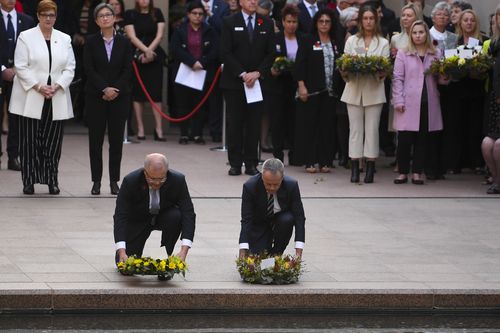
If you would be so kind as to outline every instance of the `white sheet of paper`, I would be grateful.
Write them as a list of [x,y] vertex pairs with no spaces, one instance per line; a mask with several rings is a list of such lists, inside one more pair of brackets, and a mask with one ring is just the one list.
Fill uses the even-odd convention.
[[471,37],[469,37],[468,44],[469,47],[475,47],[479,45],[479,40]]
[[459,55],[458,54],[457,49],[448,49],[444,51],[445,53],[445,58],[447,58],[447,59],[453,56]]
[[459,49],[459,54],[460,58],[467,59],[471,59],[473,55],[473,50],[467,49],[461,49],[460,51]]
[[176,77],[175,82],[182,85],[201,91],[203,90],[206,74],[206,70],[200,70],[194,71],[188,66],[183,63],[181,63]]
[[259,80],[256,80],[254,85],[252,88],[248,88],[245,83],[243,83],[247,104],[263,101],[263,97],[261,88]]
[[275,259],[273,258],[269,258],[262,260],[260,266],[262,271],[263,270],[269,268],[271,268],[275,266]]

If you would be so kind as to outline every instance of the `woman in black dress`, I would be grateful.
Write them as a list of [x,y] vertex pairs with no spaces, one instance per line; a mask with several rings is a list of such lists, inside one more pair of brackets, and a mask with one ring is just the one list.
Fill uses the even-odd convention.
[[[141,78],[147,90],[158,109],[162,109],[163,73],[163,66],[166,56],[164,51],[159,45],[163,37],[165,29],[165,19],[160,9],[154,7],[153,0],[135,0],[135,9],[126,11],[125,16],[125,31],[127,35],[136,49],[134,54]],[[140,140],[145,140],[145,136],[143,120],[142,116],[144,108],[144,104],[147,99],[134,74],[133,100],[133,104],[137,122],[137,138]],[[162,127],[162,118],[160,114],[153,110],[155,122],[154,137],[155,141],[166,141],[163,136]]]

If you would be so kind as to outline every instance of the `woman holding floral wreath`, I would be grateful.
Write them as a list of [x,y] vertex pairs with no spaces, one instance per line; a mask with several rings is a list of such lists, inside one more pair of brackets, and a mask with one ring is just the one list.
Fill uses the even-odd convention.
[[[363,157],[367,158],[365,183],[372,183],[374,179],[375,161],[379,154],[379,124],[382,107],[386,101],[384,85],[384,80],[388,73],[381,72],[377,75],[357,75],[341,72],[346,84],[341,100],[347,104],[350,125],[349,142],[349,156],[352,161],[352,167],[351,182],[358,183],[360,179],[359,161]],[[389,42],[382,36],[377,12],[372,6],[363,6],[360,10],[358,20],[359,33],[348,38],[345,47],[345,53],[353,55],[378,56],[389,57],[390,53]]]

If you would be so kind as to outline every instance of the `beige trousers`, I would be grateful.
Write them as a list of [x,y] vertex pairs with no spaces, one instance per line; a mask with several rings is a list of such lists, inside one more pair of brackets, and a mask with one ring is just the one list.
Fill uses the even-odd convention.
[[379,122],[383,104],[379,104],[368,106],[362,106],[347,104],[350,131],[349,132],[349,157],[353,159],[358,159],[363,157],[370,158],[377,158],[379,155]]

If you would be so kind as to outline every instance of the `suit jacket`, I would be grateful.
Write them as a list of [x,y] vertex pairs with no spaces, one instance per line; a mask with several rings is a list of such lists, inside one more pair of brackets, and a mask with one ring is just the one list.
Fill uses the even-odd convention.
[[181,62],[188,66],[192,67],[196,61],[200,61],[207,73],[205,84],[210,83],[211,82],[219,63],[219,43],[218,36],[214,28],[208,24],[204,23],[201,28],[202,38],[202,57],[199,59],[195,59],[188,49],[188,28],[189,22],[183,22],[173,33],[170,44],[171,54],[173,55],[174,67],[173,77],[177,76],[176,75]]
[[[33,19],[29,16],[23,13],[17,12],[16,42],[21,32],[33,28],[35,25]],[[0,15],[0,50],[8,50],[8,42],[7,33],[5,27],[5,23],[2,15]],[[10,68],[15,65],[11,62],[14,58],[14,50],[12,50],[12,53],[6,52],[2,52],[0,61],[3,66]]]
[[[301,45],[298,51],[296,61],[295,72],[294,74],[296,81],[304,81],[306,87],[309,93],[320,91],[325,89],[326,85],[324,63],[324,57],[319,36],[316,34],[307,37]],[[334,53],[334,60],[338,59],[340,55],[339,48],[333,39],[331,40]],[[334,91],[338,86],[339,78],[334,81]],[[338,76],[335,70],[333,76]]]
[[[312,30],[312,17],[310,16],[308,8],[306,8],[306,3],[305,5],[303,0],[297,6],[300,12],[299,11],[298,24],[299,22],[298,30],[306,34],[310,33]],[[318,11],[324,8],[325,8],[325,6],[323,2],[317,1],[316,4],[318,8]],[[338,14],[336,10],[335,9],[334,14],[335,16],[336,14],[338,18]],[[311,6],[308,3],[307,6]]]
[[88,36],[84,49],[84,65],[87,77],[85,88],[85,93],[101,97],[103,94],[103,90],[107,87],[114,87],[120,90],[119,96],[130,94],[131,90],[131,86],[130,82],[132,73],[132,49],[131,44],[127,38],[119,34],[115,34],[110,60],[108,61],[107,55],[103,39],[101,33]]
[[[250,178],[243,186],[242,202],[241,213],[242,217],[241,222],[241,230],[239,239],[239,243],[248,243],[250,238],[257,238],[268,230],[270,222],[266,217],[267,209],[267,194],[262,179],[262,174],[258,174]],[[285,175],[277,194],[278,201],[282,212],[290,211],[293,214],[295,222],[295,241],[305,242],[305,217],[299,187],[297,181]]]
[[225,17],[222,29],[221,44],[221,56],[224,67],[221,78],[220,85],[221,89],[239,90],[243,91],[243,81],[240,77],[241,73],[246,72],[259,71],[261,76],[259,80],[263,91],[273,89],[267,79],[270,74],[270,69],[274,61],[275,57],[274,26],[273,21],[266,17],[256,14],[256,20],[253,33],[253,41],[250,42],[247,30],[247,25],[241,12]]
[[431,66],[432,62],[439,59],[439,54],[426,53],[423,63],[417,54],[408,52],[404,50],[400,50],[397,55],[394,70],[394,75],[392,83],[393,104],[395,107],[404,106],[406,112],[394,112],[394,118],[393,125],[396,130],[401,131],[413,131],[418,132],[420,127],[420,120],[422,89],[425,81],[427,91],[428,109],[428,127],[429,131],[438,131],[443,129],[443,124],[440,103],[440,97],[438,89],[438,78],[433,75],[427,75],[423,73]]
[[212,4],[212,6],[211,11],[213,15],[212,16],[208,18],[207,23],[211,25],[220,36],[223,22],[223,18],[230,15],[230,9],[228,4],[223,0],[214,0]]
[[53,120],[62,120],[74,117],[69,87],[74,76],[75,62],[70,36],[53,28],[50,43],[52,58],[52,64],[49,72],[49,54],[46,42],[39,26],[25,31],[20,34],[17,43],[14,59],[16,74],[14,78],[10,105],[9,109],[11,113],[30,118],[41,119],[44,97],[34,89],[37,84],[46,84],[49,76],[53,85],[57,84],[61,87],[52,98],[53,114]]
[[[346,85],[342,95],[341,101],[349,104],[361,106],[367,106],[386,103],[386,99],[384,81],[377,78],[371,75],[349,75]],[[366,54],[371,55],[389,57],[390,55],[389,43],[384,37],[380,37],[377,39],[373,39]],[[346,42],[345,48],[344,50],[346,54],[357,54],[357,48],[364,48],[364,43],[363,39],[353,34]]]
[[[114,234],[115,242],[124,241],[135,238],[140,233],[151,223],[152,216],[149,212],[149,188],[144,175],[144,169],[140,168],[130,173],[124,178],[117,198],[114,219]],[[192,241],[194,237],[195,225],[195,215],[193,206],[184,175],[174,170],[168,170],[166,182],[160,188],[160,213],[172,207],[178,207],[182,215],[182,228],[181,239],[188,239]]]

